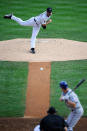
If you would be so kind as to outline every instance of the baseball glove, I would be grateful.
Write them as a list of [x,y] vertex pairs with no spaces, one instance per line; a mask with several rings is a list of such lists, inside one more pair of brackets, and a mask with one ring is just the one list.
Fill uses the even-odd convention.
[[42,28],[45,29],[46,29],[46,25],[42,25]]

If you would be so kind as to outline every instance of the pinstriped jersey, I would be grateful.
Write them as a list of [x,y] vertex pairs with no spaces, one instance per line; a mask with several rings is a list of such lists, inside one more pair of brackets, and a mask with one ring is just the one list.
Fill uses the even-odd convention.
[[47,11],[44,12],[38,16],[35,17],[37,24],[46,24],[46,23],[50,18],[51,16],[48,17],[47,15]]

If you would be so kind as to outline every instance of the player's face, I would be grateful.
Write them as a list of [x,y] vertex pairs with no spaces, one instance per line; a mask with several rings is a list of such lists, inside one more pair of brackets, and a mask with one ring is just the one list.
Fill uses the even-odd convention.
[[65,89],[61,88],[62,92],[64,92],[64,90]]
[[52,15],[52,12],[47,12],[47,15],[48,17]]
[[67,93],[67,89],[60,88],[62,89],[62,92]]

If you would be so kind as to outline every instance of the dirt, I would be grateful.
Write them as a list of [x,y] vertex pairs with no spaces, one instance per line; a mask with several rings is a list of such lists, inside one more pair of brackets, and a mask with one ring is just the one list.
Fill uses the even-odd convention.
[[[46,114],[46,112],[49,106],[50,91],[49,86],[50,88],[50,62],[53,61],[59,61],[76,60],[87,59],[87,43],[85,42],[79,42],[70,40],[60,39],[37,39],[36,44],[36,54],[33,54],[29,53],[30,45],[30,40],[26,39],[13,39],[15,40],[0,41],[0,60],[5,61],[27,61],[31,64],[29,64],[29,69],[28,86],[27,91],[26,106],[25,117],[23,118],[0,118],[0,131],[33,131],[33,129],[39,122],[41,117],[45,116]],[[87,123],[86,125],[87,118],[82,118],[78,123],[76,126],[74,131],[86,131],[87,129]]]
[[45,116],[47,111],[49,107],[50,95],[50,74],[51,66],[50,62],[31,62],[33,63],[29,63],[29,70],[28,85],[27,91],[26,106],[25,116],[30,117],[35,117],[39,118]]
[[0,41],[0,60],[9,61],[21,61],[38,62],[42,62],[59,61],[76,60],[83,59],[87,59],[87,44],[86,42],[82,42],[70,40],[62,39],[37,39],[36,42],[36,54],[33,54],[29,53],[30,47],[30,39],[14,39],[12,40]]
[[[33,119],[35,118],[0,118],[0,131],[33,131],[34,127],[39,124],[40,119],[38,118]],[[82,118],[78,123],[74,129],[74,131],[87,131],[87,118]]]

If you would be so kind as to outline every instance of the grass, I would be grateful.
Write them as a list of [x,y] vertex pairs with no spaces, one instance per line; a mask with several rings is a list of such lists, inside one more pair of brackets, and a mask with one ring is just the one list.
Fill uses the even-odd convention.
[[[26,62],[12,62],[0,61],[0,117],[20,117],[24,116],[25,106],[26,91],[27,85],[28,65],[28,63]],[[59,98],[61,94],[61,91],[59,87],[59,82],[62,80],[66,80],[68,83],[70,88],[72,88],[83,78],[87,79],[87,60],[80,60],[76,61],[72,61],[56,62],[52,62],[51,65],[51,88],[50,101],[50,105],[55,107],[59,113],[59,114],[63,116],[67,116],[69,112],[66,107],[64,103],[59,102]],[[86,85],[87,87],[87,82],[83,82],[85,83],[83,84],[75,91],[79,97],[80,100],[83,106],[84,110],[85,111],[84,116],[87,116],[87,108],[86,103],[87,99],[86,96],[87,92]]]
[[[46,30],[41,29],[38,38],[62,38],[74,40],[79,41],[83,41],[87,42],[87,0],[49,0],[51,1],[43,0],[45,1],[39,0],[0,0],[0,32],[1,30],[0,37],[0,41],[3,40],[13,39],[18,38],[29,38],[31,37],[32,27],[25,27],[18,25],[15,21],[2,19],[4,15],[12,12],[17,16],[23,19],[24,20],[26,20],[31,17],[39,14],[46,10],[47,7],[52,7],[53,9],[52,23],[48,25]],[[27,74],[28,70],[27,67],[28,63],[16,62],[2,62],[1,60],[0,65],[0,117],[13,116],[23,116],[25,107],[26,83],[27,85]],[[59,82],[64,79],[68,82],[70,87],[74,87],[83,77],[87,77],[86,71],[87,73],[87,64],[86,60],[82,60],[84,61],[79,61],[57,62],[53,62],[52,64],[51,79],[51,105],[54,105],[60,114],[66,116],[68,113],[68,111],[64,104],[59,102],[59,97],[61,92],[59,88],[58,87]],[[85,114],[83,115],[87,116],[87,110],[86,101],[87,101],[86,97],[85,97],[87,93],[86,86],[86,81],[76,92],[78,95],[85,110]]]
[[27,83],[28,67],[28,63],[26,62],[14,62],[0,61],[0,117],[17,117],[24,116],[25,106],[26,93]]
[[[51,67],[51,92],[50,96],[51,98],[50,102],[51,106],[54,106],[56,108],[60,115],[65,116],[67,116],[69,112],[69,111],[63,102],[60,102],[59,100],[61,93],[61,89],[59,87],[59,82],[63,80],[67,81],[70,88],[71,88],[75,87],[78,82],[83,78],[85,78],[87,80],[87,60],[80,60],[76,61],[72,61],[58,62],[52,62]],[[87,104],[86,106],[87,98],[86,96],[87,92],[87,81],[85,81],[79,88],[75,91],[78,96],[80,100],[82,105],[83,105],[84,111],[85,111],[84,116],[87,116]]]
[[1,0],[0,3],[0,13],[1,11],[0,28],[1,31],[0,36],[0,40],[4,40],[18,38],[29,38],[31,37],[32,27],[25,27],[18,25],[15,21],[3,19],[3,16],[8,13],[13,12],[14,14],[15,15],[23,19],[24,20],[26,20],[32,17],[32,16],[36,16],[46,10],[47,7],[52,7],[53,9],[53,14],[52,18],[53,22],[52,23],[48,25],[46,30],[44,30],[41,28],[38,38],[62,38],[74,40],[81,41],[87,41],[87,4],[87,0],[66,0],[49,0],[51,1],[43,0],[45,1],[39,0],[10,0],[12,1],[6,0]]

